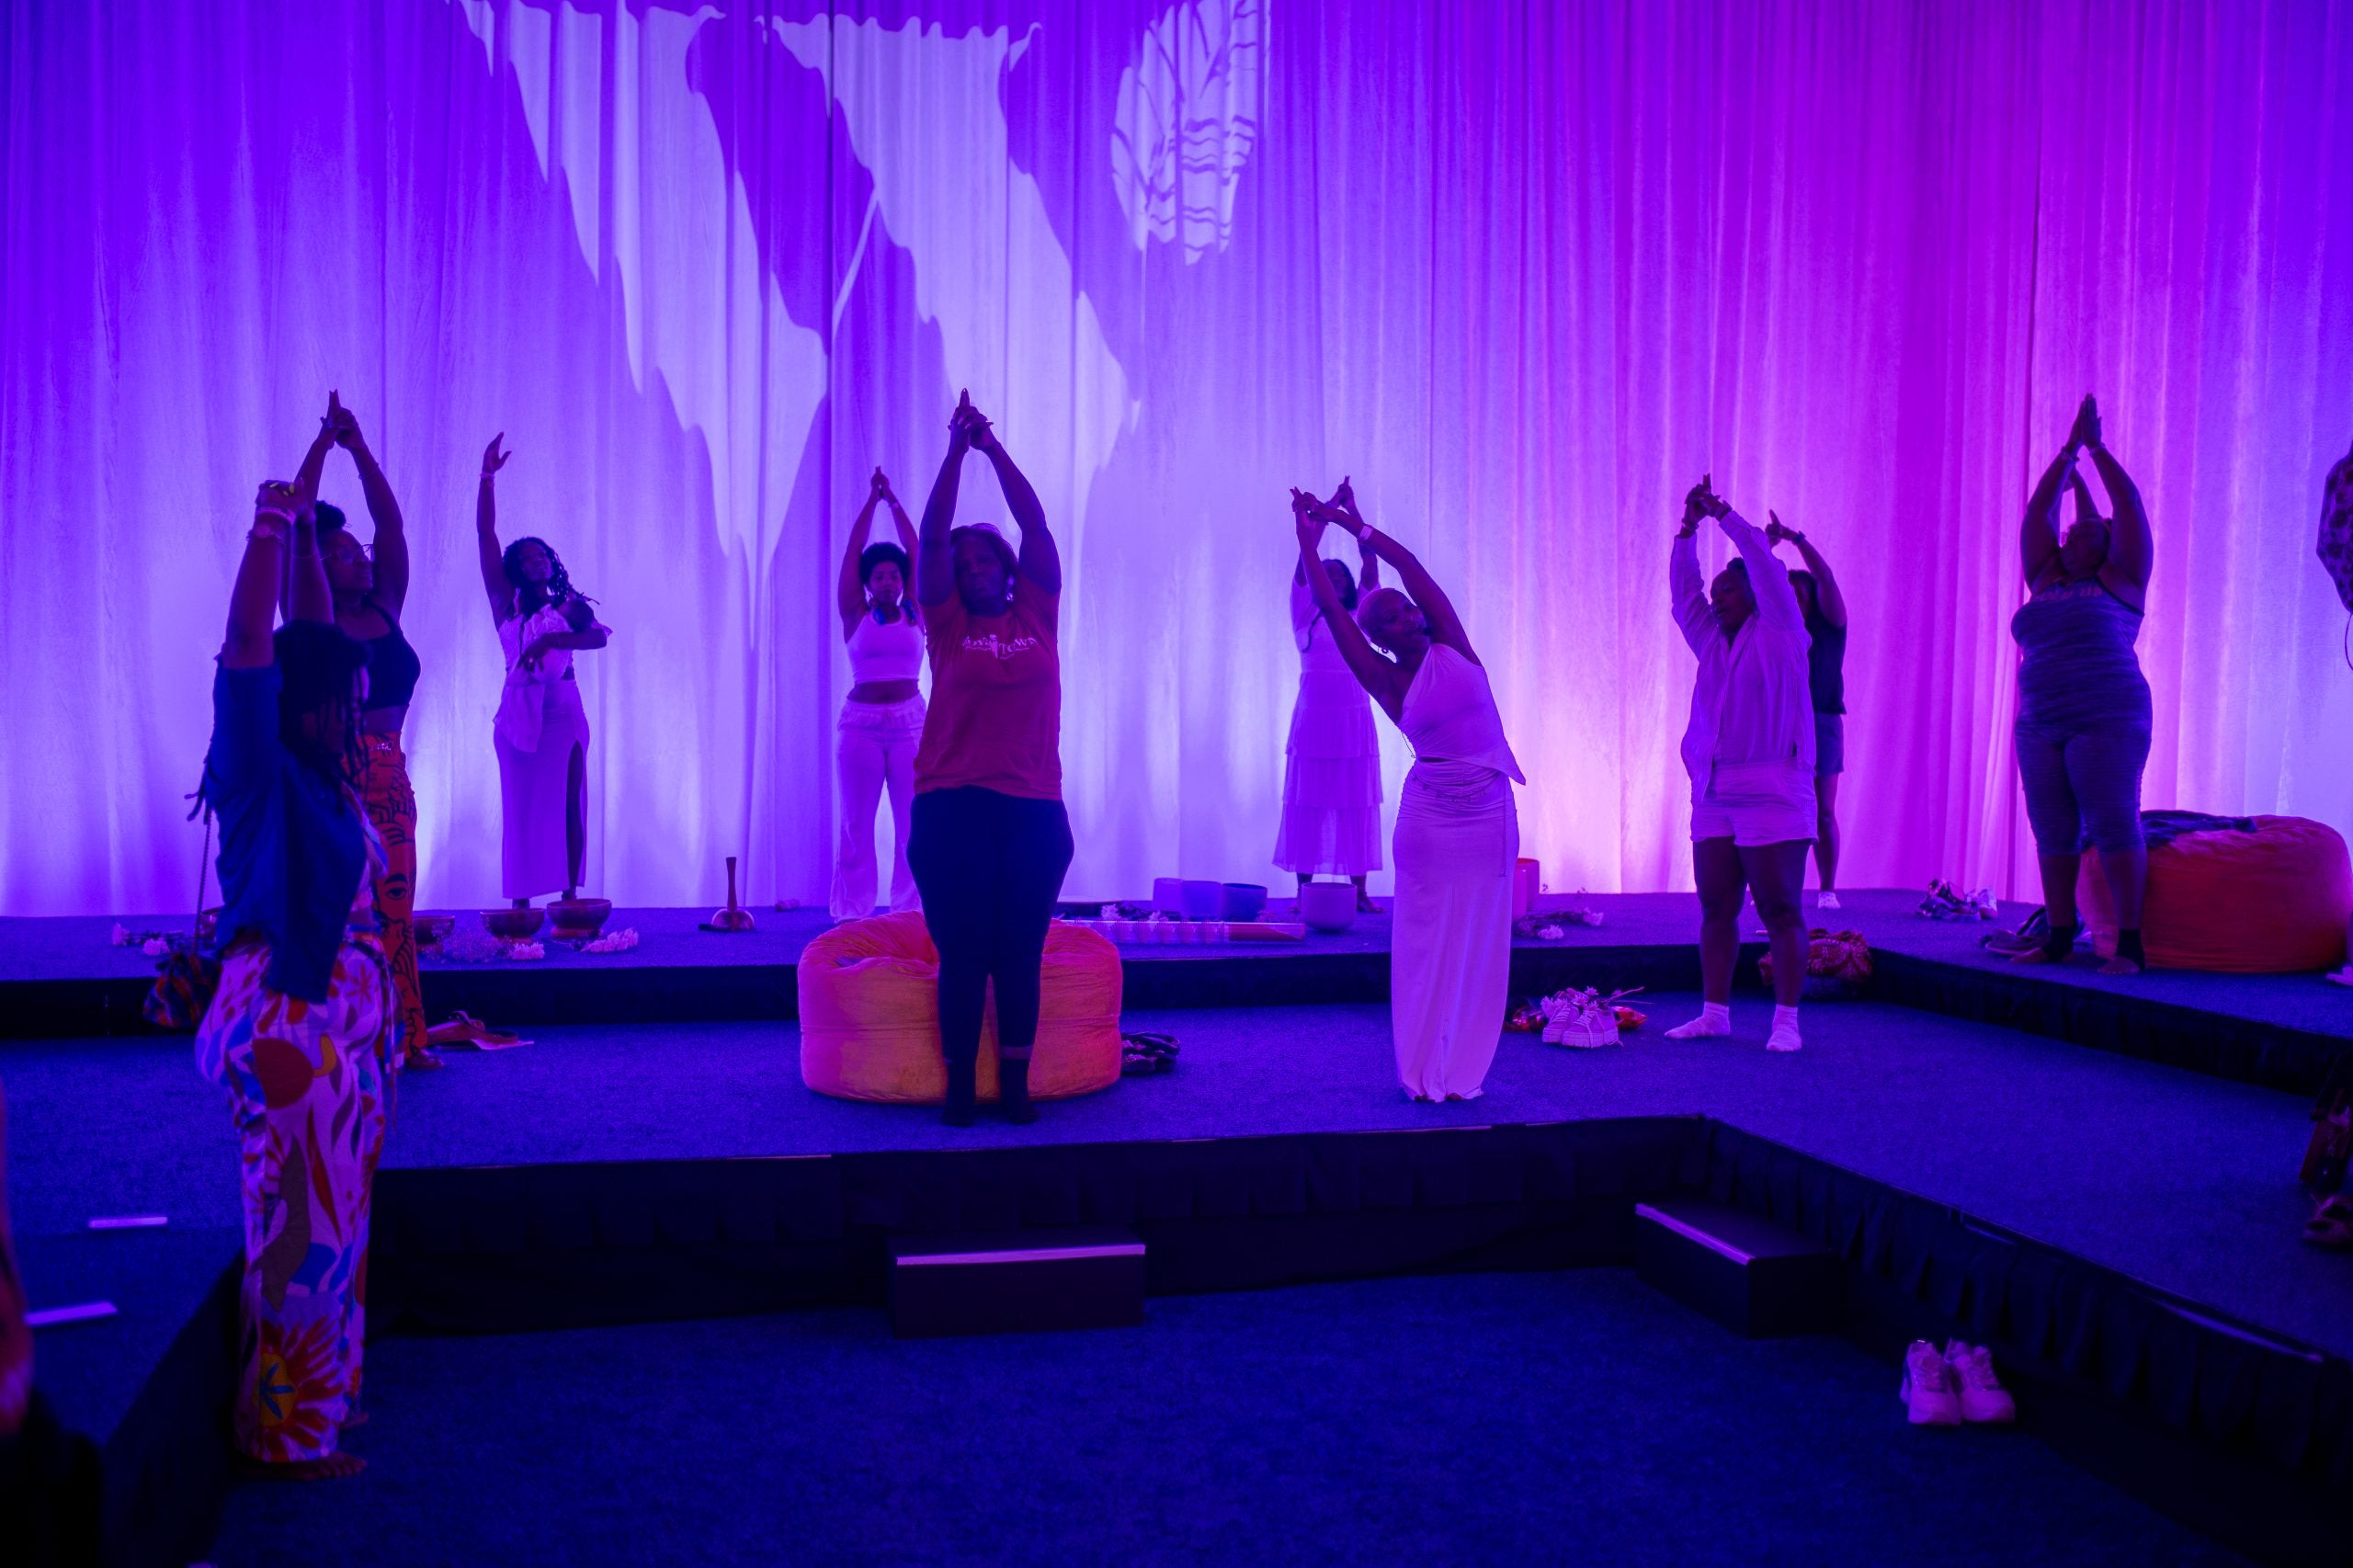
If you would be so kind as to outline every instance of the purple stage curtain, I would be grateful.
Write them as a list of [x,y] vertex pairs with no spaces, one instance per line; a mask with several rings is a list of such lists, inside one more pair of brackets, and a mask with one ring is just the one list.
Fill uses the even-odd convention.
[[[2020,502],[2087,388],[2149,502],[2159,548],[2143,655],[2156,698],[2147,803],[2353,820],[2353,680],[2340,646],[2346,618],[2311,554],[2322,476],[2353,435],[2353,0],[1813,0],[1439,6],[1377,0],[941,0],[856,6],[670,0],[16,4],[0,25],[0,911],[176,911],[192,894],[199,834],[182,819],[206,743],[210,668],[256,481],[292,470],[330,386],[358,411],[404,504],[415,563],[406,626],[426,664],[409,730],[426,908],[495,903],[499,801],[489,731],[502,672],[470,537],[477,454],[504,430],[501,528],[554,544],[616,636],[579,665],[590,718],[591,889],[629,903],[716,903],[722,856],[744,855],[751,901],[824,896],[835,829],[832,722],[848,678],[830,586],[852,513],[877,462],[919,511],[957,388],[968,385],[1037,483],[1064,550],[1065,756],[1078,896],[1135,894],[1156,874],[1268,880],[1296,658],[1287,625],[1288,487],[1353,479],[1372,517],[1421,551],[1462,609],[1529,774],[1522,835],[1556,890],[1689,886],[1679,735],[1692,665],[1667,616],[1665,558],[1680,491],[1704,469],[1754,518],[1772,508],[1826,551],[1852,605],[1844,881],[2031,884],[2008,740]],[[979,463],[963,483],[968,518],[1005,516]],[[366,528],[355,479],[338,456],[325,491]]]

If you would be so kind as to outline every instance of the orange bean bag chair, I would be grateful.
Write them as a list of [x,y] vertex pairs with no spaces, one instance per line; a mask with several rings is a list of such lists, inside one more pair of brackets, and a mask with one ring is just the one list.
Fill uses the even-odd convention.
[[[937,1012],[938,955],[921,914],[910,912],[845,923],[819,936],[803,950],[797,966],[802,1078],[808,1088],[839,1097],[892,1103],[941,1103],[947,1092]],[[1097,1092],[1121,1076],[1122,965],[1116,946],[1097,933],[1056,922],[1050,926],[1043,960],[1040,1019],[1029,1079],[1032,1097],[1052,1100]],[[980,1099],[998,1098],[996,1027],[993,999],[984,1016],[977,1074]]]
[[[2151,851],[2142,927],[2145,952],[2152,966],[2241,973],[2287,972],[2333,968],[2346,960],[2347,918],[2353,915],[2353,868],[2343,838],[2325,824],[2296,817],[2257,816],[2256,832],[2222,829],[2189,833]],[[2099,954],[2112,957],[2117,922],[2112,899],[2096,851],[2082,856],[2078,885],[2078,903]]]

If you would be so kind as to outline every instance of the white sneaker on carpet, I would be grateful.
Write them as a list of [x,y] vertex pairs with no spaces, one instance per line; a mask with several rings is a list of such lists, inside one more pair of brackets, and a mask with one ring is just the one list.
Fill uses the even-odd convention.
[[1816,900],[1818,908],[1835,910],[1842,907],[1838,896],[1834,890],[1823,890]]
[[1767,1051],[1776,1052],[1794,1052],[1802,1049],[1802,1036],[1795,1024],[1773,1028],[1766,1043]]
[[2017,1411],[2014,1399],[1999,1382],[1989,1347],[1972,1346],[1956,1340],[1948,1346],[1945,1358],[1958,1385],[1958,1398],[1963,1420],[1975,1424],[2006,1424],[2016,1420]]
[[1913,1342],[1907,1349],[1899,1396],[1906,1403],[1909,1422],[1915,1426],[1955,1426],[1962,1423],[1963,1415],[1952,1369],[1934,1346],[1924,1340]]

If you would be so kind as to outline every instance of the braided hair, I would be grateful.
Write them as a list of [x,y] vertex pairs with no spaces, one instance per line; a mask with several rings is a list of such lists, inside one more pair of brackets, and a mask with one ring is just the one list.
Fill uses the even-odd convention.
[[[535,608],[529,601],[535,592],[544,592],[546,605],[561,608],[574,599],[585,607],[596,602],[574,588],[561,559],[553,548],[534,535],[516,539],[502,553],[502,571],[517,594],[517,612],[529,614]],[[551,570],[544,587],[530,583],[521,573],[520,553],[526,545],[536,545],[545,555]]]
[[[281,627],[273,635],[273,655],[279,673],[278,715],[280,742],[292,756],[331,784],[358,790],[365,769],[358,676],[369,662],[368,647],[330,622],[296,620]],[[339,722],[342,738],[340,748],[329,747],[304,721],[320,714]]]

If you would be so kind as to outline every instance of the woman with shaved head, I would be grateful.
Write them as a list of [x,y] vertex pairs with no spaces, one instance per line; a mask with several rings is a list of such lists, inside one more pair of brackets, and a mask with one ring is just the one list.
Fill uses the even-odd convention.
[[[1411,551],[1346,510],[1293,491],[1293,507],[1303,575],[1347,665],[1414,746],[1415,760],[1403,789],[1393,835],[1392,1033],[1401,1081],[1415,1100],[1436,1101],[1475,1098],[1496,1050],[1507,1006],[1511,926],[1511,874],[1519,845],[1513,782],[1525,782],[1506,739],[1487,676],[1449,598]],[[1365,551],[1394,567],[1404,588],[1372,588],[1350,618],[1318,556],[1324,528],[1336,523],[1356,535]]]

